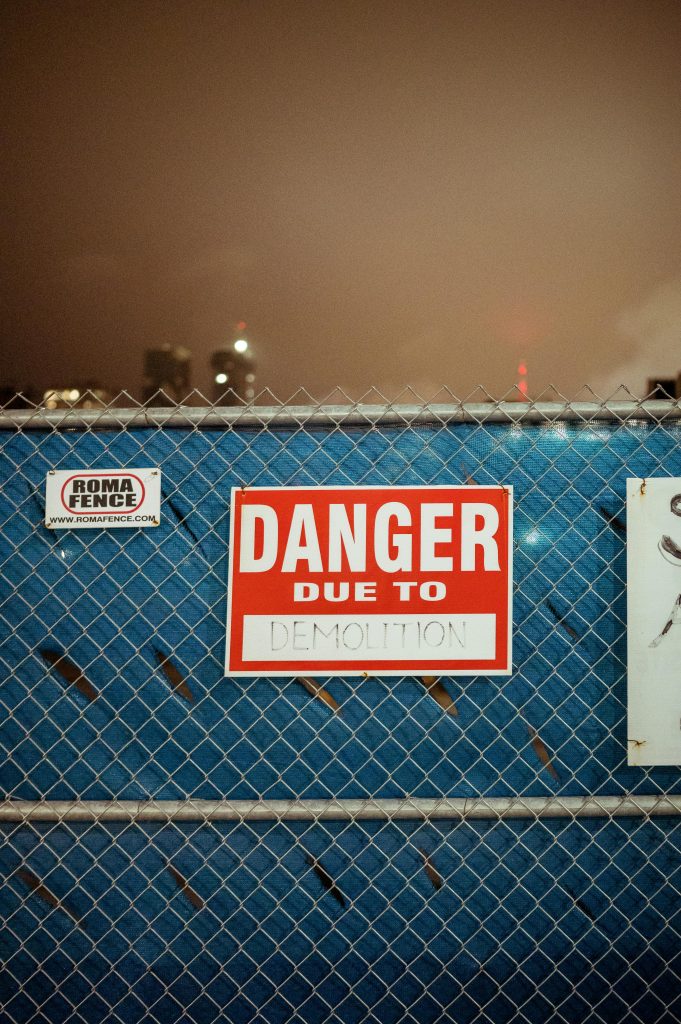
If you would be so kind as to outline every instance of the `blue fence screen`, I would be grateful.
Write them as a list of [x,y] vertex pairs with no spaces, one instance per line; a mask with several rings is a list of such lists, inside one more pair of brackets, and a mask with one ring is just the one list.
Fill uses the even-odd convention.
[[[66,415],[51,425],[9,424],[0,431],[0,784],[5,815],[1,825],[0,1021],[13,1022],[193,1021],[420,1022],[661,1022],[680,1018],[681,836],[677,816],[539,815],[368,820],[217,820],[205,813],[156,821],[57,815],[51,822],[11,812],[24,801],[180,801],[273,800],[460,798],[600,797],[681,793],[678,768],[627,768],[626,701],[626,478],[681,475],[681,427],[670,417],[534,419],[487,417],[374,418],[365,424],[342,417],[202,425],[71,424]],[[323,681],[337,711],[290,678],[224,678],[230,487],[256,485],[450,484],[468,482],[514,485],[513,675],[444,679],[454,707],[448,714],[417,679],[347,677]],[[49,530],[44,525],[44,484],[49,469],[109,469],[143,465],[162,469],[162,522],[156,529]]]

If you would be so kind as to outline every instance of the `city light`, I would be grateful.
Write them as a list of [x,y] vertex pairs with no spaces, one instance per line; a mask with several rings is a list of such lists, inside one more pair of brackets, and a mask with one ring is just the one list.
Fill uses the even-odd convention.
[[212,376],[213,400],[230,405],[237,405],[254,397],[254,385],[256,378],[256,362],[252,345],[244,336],[245,322],[240,321],[234,334],[213,351],[210,357]]
[[527,366],[525,362],[521,361],[518,366],[519,381],[518,382],[518,390],[525,400],[528,398]]

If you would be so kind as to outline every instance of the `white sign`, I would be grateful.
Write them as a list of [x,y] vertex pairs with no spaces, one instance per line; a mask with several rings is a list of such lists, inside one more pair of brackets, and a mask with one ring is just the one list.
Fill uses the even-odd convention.
[[650,478],[627,480],[627,500],[628,686],[628,725],[627,740],[629,765],[681,765],[681,539],[681,478]]
[[160,519],[161,475],[157,468],[91,470],[51,470],[46,477],[46,498],[45,525],[50,529],[146,527],[158,526]]

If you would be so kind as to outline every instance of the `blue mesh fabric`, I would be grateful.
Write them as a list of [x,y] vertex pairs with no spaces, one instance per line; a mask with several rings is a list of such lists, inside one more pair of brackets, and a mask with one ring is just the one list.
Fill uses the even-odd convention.
[[[14,432],[0,433],[0,702],[0,785],[5,796],[28,799],[475,796],[619,794],[678,791],[679,769],[626,767],[625,478],[681,474],[681,433],[676,426],[641,423],[526,426],[464,424],[420,427]],[[676,1020],[679,832],[673,819],[441,824],[72,826],[3,826],[2,1018],[9,1021],[175,1020],[503,1021]],[[447,717],[414,679],[332,679],[323,684],[343,708],[336,716],[291,679],[223,679],[230,488],[236,485],[460,483],[468,480],[514,485],[514,672],[509,678],[459,678],[445,681],[459,714]],[[156,530],[49,531],[43,525],[45,473],[52,468],[103,468],[158,464],[163,475],[162,523]],[[92,703],[61,678],[39,652],[47,647],[64,651],[100,694]],[[23,863],[85,916],[85,928],[32,892],[16,873]],[[192,704],[170,687],[157,658],[168,655],[181,670],[195,699]],[[164,867],[170,857],[206,902],[196,912]],[[304,857],[319,857],[346,897],[344,908],[323,887]],[[531,743],[530,726],[550,752],[556,778],[546,770]],[[427,876],[421,848],[431,857],[444,882],[437,891]]]

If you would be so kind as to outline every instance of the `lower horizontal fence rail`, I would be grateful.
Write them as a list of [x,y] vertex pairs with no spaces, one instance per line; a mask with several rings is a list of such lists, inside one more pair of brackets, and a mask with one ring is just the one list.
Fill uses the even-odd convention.
[[640,795],[571,797],[455,798],[261,800],[117,800],[35,801],[7,800],[0,802],[0,822],[121,821],[251,821],[274,820],[288,821],[347,820],[423,820],[452,819],[471,820],[492,819],[632,817],[681,815],[681,794],[652,795]]

